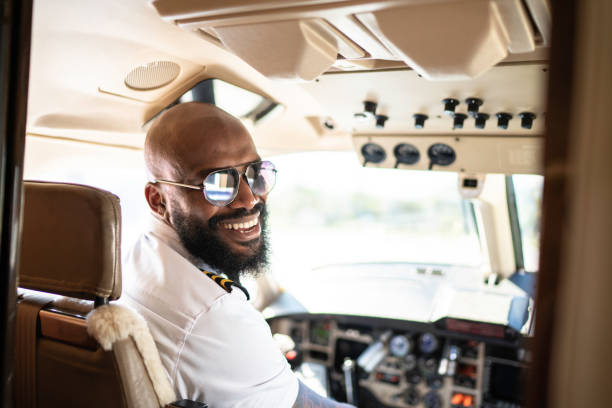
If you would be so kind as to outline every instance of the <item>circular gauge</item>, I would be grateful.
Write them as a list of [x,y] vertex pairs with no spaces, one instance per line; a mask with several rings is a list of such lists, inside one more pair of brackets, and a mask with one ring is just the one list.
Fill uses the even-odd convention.
[[428,358],[424,357],[421,357],[418,362],[419,367],[422,373],[423,373],[428,376],[436,374],[438,369],[438,361],[437,359],[432,357]]
[[402,143],[395,146],[394,150],[394,154],[397,160],[398,165],[400,163],[408,165],[414,164],[418,162],[420,158],[420,152],[413,144]]
[[409,339],[403,335],[397,335],[392,337],[389,343],[389,349],[392,356],[399,357],[404,357],[410,352],[411,346]]
[[404,402],[410,406],[415,406],[420,402],[421,396],[420,398],[420,394],[418,391],[415,387],[411,387],[405,392],[404,397]]
[[438,393],[435,391],[429,391],[423,398],[423,403],[426,408],[441,408],[442,406],[442,400]]
[[429,387],[436,390],[441,388],[443,384],[443,379],[444,378],[439,375],[435,374],[436,375],[431,375],[426,378],[426,382],[428,386]]
[[416,385],[420,383],[422,379],[422,377],[419,371],[415,369],[406,373],[406,380],[411,384]]
[[443,166],[447,166],[453,163],[456,158],[456,154],[453,148],[446,144],[438,143],[430,146],[428,150],[428,156],[430,159],[432,164]]
[[413,354],[407,354],[404,358],[404,363],[405,369],[406,371],[410,371],[417,367],[417,359],[415,355]]
[[437,349],[438,345],[438,339],[433,334],[429,333],[424,333],[419,340],[419,348],[422,353],[427,354],[431,354]]
[[364,165],[368,163],[375,163],[375,164],[383,162],[386,158],[386,153],[383,147],[377,144],[373,143],[367,143],[361,148],[361,152],[364,158]]

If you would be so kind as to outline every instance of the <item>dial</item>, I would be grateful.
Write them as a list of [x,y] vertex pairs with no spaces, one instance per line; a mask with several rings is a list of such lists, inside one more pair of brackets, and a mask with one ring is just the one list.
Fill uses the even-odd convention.
[[422,377],[419,371],[415,369],[406,373],[406,380],[411,384],[412,384],[416,385],[420,383],[422,379]]
[[428,333],[424,333],[419,340],[419,347],[421,352],[425,354],[430,354],[434,352],[438,347],[439,342],[435,335]]
[[432,357],[421,357],[418,362],[418,365],[422,373],[423,373],[428,376],[431,375],[436,374],[438,369],[438,361],[436,358]]
[[443,386],[444,380],[442,376],[435,374],[427,377],[426,382],[429,387],[433,389],[439,389]]
[[406,392],[404,396],[404,401],[410,406],[415,406],[419,403],[421,398],[420,394],[416,388],[412,387],[410,387]]
[[386,153],[383,147],[377,144],[373,143],[368,143],[362,146],[361,152],[364,158],[364,166],[368,163],[375,163],[375,164],[383,162],[386,158]]
[[410,371],[416,368],[417,366],[417,359],[415,355],[413,354],[407,354],[404,358],[405,371]]
[[420,152],[413,144],[402,143],[395,146],[394,150],[394,154],[397,161],[396,166],[400,163],[408,165],[414,164],[418,162],[420,158]]
[[411,345],[409,340],[406,336],[402,335],[397,335],[392,337],[389,344],[389,349],[392,356],[399,357],[403,357],[407,355],[411,350]]
[[428,150],[428,155],[432,164],[443,166],[447,166],[453,163],[456,158],[456,154],[453,148],[446,144],[441,143],[437,143],[430,146]]
[[429,391],[423,398],[423,402],[426,408],[441,408],[442,406],[442,400],[438,393],[435,391]]

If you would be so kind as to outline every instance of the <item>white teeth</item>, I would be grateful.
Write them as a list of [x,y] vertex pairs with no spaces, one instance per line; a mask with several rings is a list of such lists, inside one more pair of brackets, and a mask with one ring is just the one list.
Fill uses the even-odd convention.
[[257,217],[252,220],[244,223],[224,224],[222,224],[225,229],[232,230],[246,229],[251,228],[256,225],[257,225],[259,221]]

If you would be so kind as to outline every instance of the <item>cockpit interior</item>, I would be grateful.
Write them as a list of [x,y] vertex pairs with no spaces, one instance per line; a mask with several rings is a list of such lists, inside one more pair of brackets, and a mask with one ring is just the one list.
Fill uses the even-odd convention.
[[[166,403],[147,359],[129,367],[125,356],[143,349],[142,343],[119,341],[113,355],[92,332],[88,312],[121,299],[121,260],[144,229],[149,211],[142,192],[148,176],[143,155],[146,132],[165,111],[178,104],[194,101],[213,104],[238,118],[251,134],[260,155],[276,164],[278,180],[268,199],[269,261],[265,275],[243,281],[253,306],[263,314],[282,353],[299,379],[320,395],[361,408],[513,408],[605,406],[612,335],[605,322],[610,303],[612,172],[609,104],[612,25],[612,7],[608,1],[490,0],[258,0],[204,1],[181,0],[6,0],[1,73],[3,120],[0,197],[3,207],[1,251],[4,344],[2,403],[5,407],[83,406],[90,388],[71,393],[71,381],[99,382],[95,394],[122,407],[205,407],[207,401]],[[152,378],[134,388],[91,368],[78,375],[66,368],[72,352],[95,364]],[[98,396],[88,406],[108,406]]]

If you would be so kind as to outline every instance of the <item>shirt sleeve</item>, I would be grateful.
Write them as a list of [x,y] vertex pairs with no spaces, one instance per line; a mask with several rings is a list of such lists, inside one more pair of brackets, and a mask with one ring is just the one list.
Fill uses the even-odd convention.
[[174,381],[175,388],[182,398],[204,401],[214,408],[236,407],[291,407],[296,400],[299,388],[297,379],[272,336],[269,327],[259,312],[246,302],[241,294],[232,293],[220,298],[212,307],[197,318],[186,337],[178,358]]

